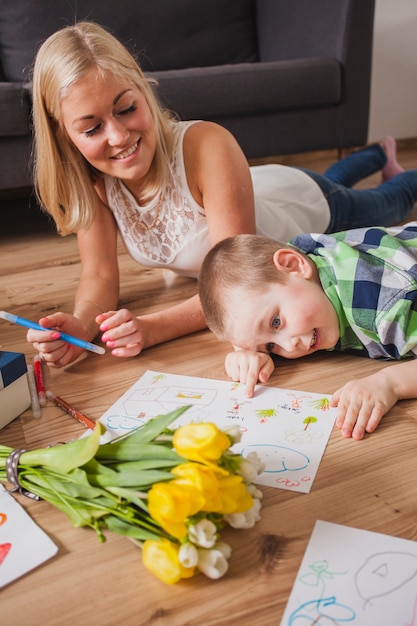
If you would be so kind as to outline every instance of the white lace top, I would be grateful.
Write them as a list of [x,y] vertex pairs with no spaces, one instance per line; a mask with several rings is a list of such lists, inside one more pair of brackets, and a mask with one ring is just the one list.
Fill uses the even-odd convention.
[[[134,197],[122,183],[109,176],[104,176],[105,186],[108,204],[114,215],[127,250],[136,261],[144,266],[168,268],[179,274],[197,278],[203,258],[211,246],[204,209],[192,197],[187,183],[183,155],[183,137],[190,125],[199,121],[178,122],[174,125],[175,145],[171,169],[171,179],[159,206],[160,197],[145,206],[139,206]],[[251,167],[254,188],[257,228],[258,233],[273,237],[284,242],[303,232],[324,232],[330,220],[329,207],[317,184],[304,173],[294,168],[271,164]],[[149,230],[144,230],[139,224],[150,226]],[[126,202],[131,207],[127,211]]]

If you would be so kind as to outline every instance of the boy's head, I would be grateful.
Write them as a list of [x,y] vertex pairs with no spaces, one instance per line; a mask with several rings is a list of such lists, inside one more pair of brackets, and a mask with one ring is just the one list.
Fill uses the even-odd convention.
[[315,264],[309,257],[295,248],[258,235],[238,235],[218,242],[208,253],[202,265],[199,280],[199,290],[201,302],[208,326],[219,339],[229,341],[238,348],[259,352],[269,352],[288,358],[299,358],[320,349],[334,348],[339,336],[339,324],[335,309],[323,291]]

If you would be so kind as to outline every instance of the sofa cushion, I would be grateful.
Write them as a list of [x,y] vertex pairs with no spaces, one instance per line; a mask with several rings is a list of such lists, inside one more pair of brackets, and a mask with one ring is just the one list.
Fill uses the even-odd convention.
[[2,0],[2,7],[0,13],[0,43],[1,65],[8,81],[27,81],[35,53],[41,42],[56,30],[74,22],[86,19],[97,22],[110,29],[131,51],[135,51],[144,69],[151,71],[254,61],[257,57],[256,31],[253,0],[182,0],[178,2],[170,0],[124,0],[117,11],[113,0],[84,0],[80,2],[68,0]]
[[336,59],[301,59],[294,61],[282,61],[267,63],[249,63],[197,69],[173,70],[148,74],[158,81],[157,92],[164,105],[173,110],[183,119],[212,119],[241,115],[266,113],[287,110],[336,105],[342,97],[342,68]]
[[21,84],[0,82],[0,137],[24,136],[30,134],[30,103],[28,91]]

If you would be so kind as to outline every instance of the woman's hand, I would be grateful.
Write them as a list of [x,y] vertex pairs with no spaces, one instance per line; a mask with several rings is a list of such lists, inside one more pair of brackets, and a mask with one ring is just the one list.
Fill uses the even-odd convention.
[[99,315],[94,319],[99,326],[99,330],[103,333],[101,339],[111,351],[113,356],[122,357],[130,357],[138,355],[145,346],[145,336],[143,326],[139,319],[126,309],[122,309],[115,311],[109,311]]
[[58,312],[54,314],[40,319],[39,324],[46,329],[45,332],[37,330],[30,329],[27,334],[27,341],[33,344],[34,348],[37,350],[44,361],[49,367],[58,368],[65,366],[77,359],[83,353],[83,349],[68,343],[60,339],[60,331],[82,339],[88,339],[86,332],[79,319],[71,315],[62,312]]
[[268,381],[275,368],[275,364],[269,354],[244,350],[237,350],[226,355],[225,362],[226,373],[231,377],[233,381],[238,381],[246,385],[246,390],[245,395],[253,398],[255,386],[258,382],[264,383]]

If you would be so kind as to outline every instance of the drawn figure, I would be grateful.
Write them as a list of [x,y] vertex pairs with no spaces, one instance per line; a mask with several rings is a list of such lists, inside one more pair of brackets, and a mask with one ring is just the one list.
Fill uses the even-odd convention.
[[293,393],[288,393],[289,396],[294,398],[291,402],[292,409],[293,408],[299,409],[301,407],[302,403],[301,401],[304,399],[311,398],[311,396],[309,395],[300,395]]
[[247,448],[248,452],[252,450],[256,451],[265,463],[265,468],[264,472],[271,473],[276,473],[290,471],[300,471],[308,467],[310,460],[306,455],[294,449],[278,445],[266,444],[250,444],[242,450],[243,457]]
[[4,523],[5,523],[7,519],[7,515],[5,513],[1,513],[0,511],[0,526]]
[[289,616],[288,622],[288,626],[337,626],[355,620],[356,614],[352,608],[342,604],[338,603],[335,595],[327,598],[323,598],[304,603]]
[[305,427],[301,429],[297,428],[289,429],[285,431],[285,440],[289,443],[297,445],[302,444],[308,444],[316,441],[323,438],[323,432],[316,427],[309,429]]
[[306,431],[309,425],[318,421],[317,418],[316,418],[312,416],[308,416],[303,420],[303,424],[305,424],[305,426],[304,430]]
[[130,431],[141,426],[145,421],[136,417],[130,417],[123,415],[110,415],[106,417],[106,422],[105,426],[110,430],[117,430]]
[[417,555],[401,552],[381,552],[373,555],[367,559],[357,572],[355,576],[355,584],[360,597],[365,600],[364,609],[373,599],[387,595],[397,590],[416,576],[417,572]]
[[323,411],[326,411],[330,409],[330,402],[329,398],[323,397],[325,398],[321,398],[311,401],[309,404],[315,408],[315,409]]
[[258,409],[256,410],[256,414],[260,421],[260,423],[266,423],[269,418],[271,417],[275,417],[277,414],[276,410],[272,408],[268,409]]
[[152,385],[157,384],[166,378],[166,375],[164,374],[157,374],[153,376],[151,382]]
[[10,543],[4,543],[0,544],[0,565],[3,563],[9,552],[12,546],[12,544]]
[[306,585],[314,587],[321,587],[321,591],[318,597],[322,598],[325,593],[325,583],[326,579],[331,580],[338,575],[344,575],[348,572],[330,572],[328,568],[328,560],[322,560],[320,561],[316,561],[311,565],[308,566],[312,573],[310,572],[301,576],[299,579],[300,582]]
[[177,394],[177,398],[186,399],[200,400],[203,396],[203,394],[202,393],[192,392],[180,392]]

